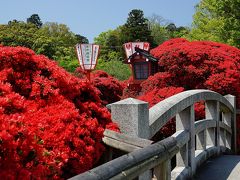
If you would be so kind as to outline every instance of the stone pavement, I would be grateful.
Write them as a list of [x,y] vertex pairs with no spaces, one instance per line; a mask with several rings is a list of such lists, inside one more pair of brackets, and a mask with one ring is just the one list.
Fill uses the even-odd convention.
[[240,156],[230,155],[224,155],[214,158],[212,158],[208,160],[198,169],[197,168],[197,172],[193,179],[196,180],[240,180]]

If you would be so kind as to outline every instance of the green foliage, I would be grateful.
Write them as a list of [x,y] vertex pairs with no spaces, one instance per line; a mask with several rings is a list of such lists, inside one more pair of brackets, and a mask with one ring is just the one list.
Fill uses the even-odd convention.
[[165,41],[169,39],[170,39],[169,33],[166,29],[166,28],[161,26],[161,25],[156,24],[152,26],[151,29],[151,34],[153,38],[154,44],[153,42],[153,47],[154,47],[161,44]]
[[59,66],[63,67],[65,69],[69,72],[73,72],[75,71],[78,66],[79,68],[79,63],[77,59],[61,59],[59,62]]
[[149,22],[149,27],[151,31],[151,35],[153,38],[153,43],[152,47],[155,47],[161,44],[165,41],[169,39],[170,37],[170,35],[167,29],[166,30],[166,25],[167,23],[165,19],[158,15],[154,14],[152,16],[148,18]]
[[120,80],[123,80],[128,79],[131,74],[131,72],[129,66],[125,64],[124,65],[122,61],[123,61],[125,57],[124,51],[122,46],[124,42],[121,41],[122,30],[122,26],[121,26],[117,28],[117,29],[104,32],[102,32],[99,36],[94,39],[95,43],[100,45],[100,54],[98,62],[96,69],[98,70],[102,70],[106,72],[112,76]]
[[41,28],[42,24],[43,24],[38,14],[34,14],[32,15],[28,18],[27,19],[27,23],[31,23],[35,25],[36,25],[37,28]]
[[104,61],[108,61],[112,60],[112,55],[110,54],[114,53],[117,57],[114,59],[123,60],[123,54],[121,53],[122,49],[122,45],[120,41],[120,34],[118,30],[109,30],[105,32],[102,32],[99,36],[94,39],[94,42],[99,45],[100,45],[101,50],[100,51],[100,56],[99,58],[106,60]]
[[78,34],[75,35],[75,36],[77,40],[77,42],[82,42],[80,43],[88,44],[89,42],[87,38]]
[[193,28],[188,38],[192,40],[208,40],[226,43],[240,48],[240,30],[239,32],[240,26],[240,20],[239,22],[240,13],[239,9],[240,5],[240,0],[202,0],[196,7],[196,12],[194,16]]
[[134,9],[128,14],[128,18],[127,21],[124,25],[122,31],[124,35],[124,38],[125,42],[133,41],[131,42],[138,41],[146,41],[150,43],[151,44],[153,43],[153,39],[151,35],[151,32],[148,25],[149,24],[148,19],[145,18],[144,15],[143,11],[138,9]]
[[37,36],[36,32],[38,31],[37,27],[34,24],[30,23],[29,24],[22,22],[15,21],[11,21],[7,24],[9,25],[0,25],[0,43],[7,46],[23,46],[29,48],[31,48],[33,44],[35,39]]
[[190,30],[189,28],[181,26],[179,27],[175,27],[177,26],[173,23],[171,23],[167,25],[166,28],[168,31],[170,38],[178,38],[183,37],[188,34],[189,34]]
[[98,63],[96,69],[98,70],[102,70],[106,72],[112,76],[118,79],[119,80],[125,80],[129,78],[131,74],[131,70],[129,66],[129,65],[121,63],[123,62],[116,58],[120,55],[116,54],[118,53],[112,52],[108,55],[110,55],[111,61],[104,61],[104,59],[99,58]]
[[[39,53],[40,53],[44,54],[53,59],[56,59],[60,61],[70,57],[71,59],[76,58],[74,47],[78,42],[77,40],[78,40],[75,34],[71,32],[67,26],[63,24],[51,23],[45,23],[42,28],[38,32],[40,36],[39,37],[34,45],[34,50],[35,50]],[[41,49],[41,52],[37,51]]]
[[177,38],[186,36],[190,31],[190,29],[186,27],[181,26],[179,27],[175,27],[177,26],[173,23],[170,23],[160,16],[155,14],[152,15],[152,16],[148,18],[149,22],[149,26],[151,31],[151,35],[153,38],[153,42],[152,47],[155,47],[172,38]]
[[38,54],[43,54],[52,59],[57,60],[59,64],[70,72],[74,72],[75,68],[79,66],[76,58],[75,47],[76,43],[88,43],[88,39],[85,37],[74,33],[70,31],[68,27],[64,24],[60,24],[52,22],[49,22],[42,25],[40,18],[37,14],[33,14],[32,16],[27,19],[27,23],[25,22],[15,20],[9,21],[7,25],[0,25],[0,43],[6,46],[23,46],[34,50]]

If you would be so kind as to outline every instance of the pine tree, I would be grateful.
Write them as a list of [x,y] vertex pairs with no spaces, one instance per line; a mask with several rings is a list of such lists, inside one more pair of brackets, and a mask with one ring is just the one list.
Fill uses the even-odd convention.
[[137,9],[133,9],[128,15],[129,15],[127,21],[124,25],[124,26],[122,30],[124,35],[124,41],[146,41],[150,43],[154,42],[153,41],[153,39],[151,35],[151,32],[148,27],[148,21],[144,16],[144,14],[142,10]]
[[35,24],[37,28],[41,28],[42,26],[42,22],[38,14],[34,14],[32,15],[28,18],[27,19],[27,23],[31,23]]

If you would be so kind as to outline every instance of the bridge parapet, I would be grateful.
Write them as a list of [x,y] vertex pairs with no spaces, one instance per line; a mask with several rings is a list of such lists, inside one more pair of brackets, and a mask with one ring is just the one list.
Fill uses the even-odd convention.
[[[110,105],[112,119],[118,123],[123,134],[118,136],[113,132],[108,131],[103,139],[106,144],[112,147],[124,150],[130,153],[120,157],[89,171],[77,176],[71,179],[132,179],[136,177],[140,179],[184,179],[192,176],[195,172],[197,167],[201,165],[209,157],[218,155],[224,152],[236,152],[236,99],[233,95],[222,96],[215,92],[207,90],[190,90],[175,95],[160,102],[148,110],[148,103],[130,98]],[[156,134],[170,119],[176,117],[176,133],[165,139],[154,144],[148,140]],[[194,104],[201,101],[205,101],[205,119],[201,120],[195,122]],[[176,154],[176,167],[171,169],[171,160]],[[113,144],[112,138],[115,140]]]

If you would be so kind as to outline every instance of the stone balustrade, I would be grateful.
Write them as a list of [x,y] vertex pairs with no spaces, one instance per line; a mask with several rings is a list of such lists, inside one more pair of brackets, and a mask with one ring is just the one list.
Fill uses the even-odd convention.
[[[149,109],[148,103],[138,100],[130,98],[114,103],[108,106],[111,109],[112,119],[119,124],[122,134],[115,133],[110,131],[106,131],[103,140],[106,144],[112,147],[123,150],[129,153],[84,173],[72,178],[72,180],[81,179],[133,179],[137,177],[141,179],[184,179],[192,177],[199,166],[210,157],[219,155],[222,153],[234,153],[236,149],[236,98],[231,95],[222,96],[215,92],[207,90],[190,90],[175,95],[162,101]],[[175,117],[176,119],[176,132],[171,136],[161,141],[154,143],[150,140],[168,121]],[[197,121],[195,121],[194,103],[205,101],[205,119]],[[176,167],[171,168],[171,159],[176,155]]]

